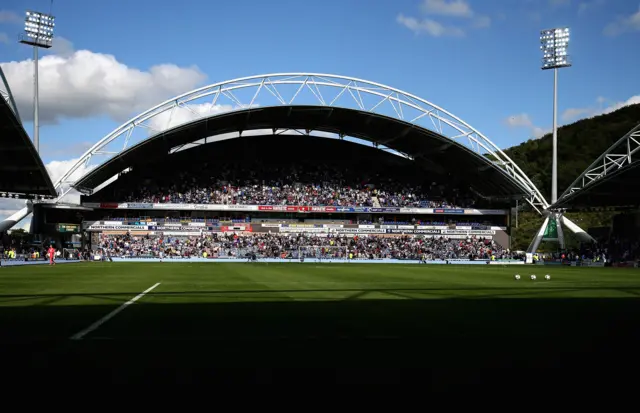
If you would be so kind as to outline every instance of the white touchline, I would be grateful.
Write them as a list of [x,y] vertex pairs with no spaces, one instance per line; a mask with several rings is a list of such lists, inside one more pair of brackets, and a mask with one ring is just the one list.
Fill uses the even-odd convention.
[[77,333],[70,337],[71,340],[80,340],[89,333],[97,329],[103,324],[112,318],[128,306],[134,303],[141,298],[146,294],[156,288],[161,283],[157,283],[141,293],[114,310],[85,329]]

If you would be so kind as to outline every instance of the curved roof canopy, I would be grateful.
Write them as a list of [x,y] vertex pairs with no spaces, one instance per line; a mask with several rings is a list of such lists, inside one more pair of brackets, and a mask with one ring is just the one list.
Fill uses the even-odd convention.
[[[454,141],[430,130],[408,122],[369,112],[345,108],[314,106],[275,106],[253,108],[224,113],[201,119],[169,129],[137,144],[115,156],[87,174],[74,184],[75,188],[89,192],[124,170],[137,164],[146,163],[153,159],[160,160],[169,156],[173,148],[216,135],[241,131],[268,129],[272,130],[286,129],[329,132],[369,141],[376,145],[382,145],[404,154],[432,169],[453,173],[463,177],[470,186],[484,196],[493,197],[521,197],[529,194],[525,187],[489,160]],[[295,155],[295,146],[281,149]]]
[[[0,98],[0,192],[6,192],[21,195],[38,195],[56,197],[56,191],[43,163],[35,148],[17,116],[17,112],[13,104],[13,99]],[[7,96],[11,96],[10,91],[6,90]]]
[[635,207],[640,206],[640,124],[639,124],[610,147],[580,175],[551,208],[572,208],[613,207]]

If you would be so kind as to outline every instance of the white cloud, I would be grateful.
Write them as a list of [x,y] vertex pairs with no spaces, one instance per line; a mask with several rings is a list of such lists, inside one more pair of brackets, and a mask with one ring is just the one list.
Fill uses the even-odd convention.
[[425,19],[419,20],[413,17],[407,17],[401,14],[397,16],[396,21],[400,24],[413,31],[416,35],[427,34],[433,37],[442,37],[446,36],[455,37],[461,37],[465,35],[464,31],[460,28],[452,26],[446,26],[436,21],[429,19]]
[[[173,64],[164,64],[153,66],[147,71],[132,68],[120,62],[112,55],[97,53],[86,50],[74,51],[72,43],[63,38],[59,43],[55,41],[52,51],[59,53],[42,57],[39,63],[40,91],[40,120],[44,123],[55,123],[64,118],[81,118],[106,115],[119,122],[125,121],[134,114],[141,112],[171,97],[191,90],[202,83],[206,77],[197,67],[180,67]],[[9,83],[24,121],[31,121],[33,63],[31,59],[25,61],[0,63]]]
[[0,44],[8,44],[9,42],[9,38],[7,34],[5,33],[0,32]]
[[0,10],[0,23],[20,23],[24,20],[16,13],[11,11],[4,10]]
[[[465,0],[423,0],[420,7],[421,11],[428,16],[438,16],[453,19],[462,19],[466,21],[469,28],[479,29],[486,28],[491,26],[491,17],[477,14]],[[442,37],[446,36],[457,37],[461,37],[465,35],[465,28],[463,27],[450,24],[445,24],[432,18],[418,18],[399,14],[396,19],[396,22],[404,26],[418,35],[425,34],[435,37]]]
[[609,36],[617,36],[624,33],[629,32],[640,31],[640,7],[638,7],[638,10],[634,13],[628,16],[621,16],[615,21],[606,26],[603,31],[604,35]]
[[424,0],[420,8],[427,14],[460,17],[472,17],[474,13],[469,4],[463,0]]
[[520,113],[522,114],[513,115],[505,119],[504,122],[506,125],[512,128],[523,128],[528,129],[532,138],[538,139],[550,132],[550,129],[540,127],[535,125],[528,114],[524,113]]
[[609,113],[613,112],[624,107],[636,104],[640,104],[640,95],[635,95],[624,101],[610,102],[605,106],[604,105],[608,100],[600,96],[596,101],[598,105],[581,108],[570,108],[565,110],[562,114],[562,120],[566,122],[578,120],[580,118],[587,118]]

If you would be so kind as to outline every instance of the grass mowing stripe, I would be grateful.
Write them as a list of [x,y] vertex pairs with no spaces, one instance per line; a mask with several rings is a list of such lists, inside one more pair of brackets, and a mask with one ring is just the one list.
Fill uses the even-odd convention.
[[112,318],[128,306],[134,303],[141,298],[146,294],[156,288],[161,283],[157,283],[144,291],[111,312],[85,329],[77,333],[70,337],[71,340],[81,340],[84,336],[100,327],[103,324]]

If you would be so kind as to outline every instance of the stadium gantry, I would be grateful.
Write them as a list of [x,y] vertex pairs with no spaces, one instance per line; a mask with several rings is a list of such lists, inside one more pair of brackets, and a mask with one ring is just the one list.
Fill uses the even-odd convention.
[[[355,137],[362,140],[369,140],[379,149],[394,152],[413,159],[420,156],[419,151],[410,151],[417,145],[398,145],[400,140],[415,131],[423,132],[410,137],[436,138],[441,146],[429,148],[443,151],[453,148],[472,155],[484,165],[477,170],[496,169],[513,185],[522,189],[528,203],[539,213],[544,213],[550,205],[530,179],[513,160],[488,138],[458,117],[433,103],[401,90],[370,81],[338,75],[309,73],[279,73],[239,78],[202,87],[170,99],[132,118],[102,138],[81,156],[55,183],[59,202],[74,188],[87,192],[85,183],[103,167],[112,164],[106,170],[114,173],[111,177],[127,169],[125,163],[119,163],[120,170],[113,169],[114,162],[133,148],[178,131],[215,121],[229,114],[242,114],[240,124],[247,128],[235,128],[239,136],[267,131],[271,134],[296,133],[307,135],[332,133],[342,138]],[[354,118],[364,126],[382,116],[404,126],[396,136],[392,136],[382,142],[373,140],[352,130],[349,135],[339,128],[345,125],[331,125],[326,122],[316,122],[317,127],[295,124],[284,127],[264,119],[260,122],[247,122],[253,113],[272,108],[287,108],[290,112],[303,107],[327,109],[321,113],[325,120],[341,110],[349,110],[358,115],[370,115],[364,119]],[[204,141],[183,142],[169,149],[169,154],[186,146],[210,142],[205,137]],[[224,130],[210,135],[228,134],[231,130]]]
[[640,205],[640,123],[609,148],[586,169],[567,189],[550,209],[573,208],[608,207],[636,207]]

